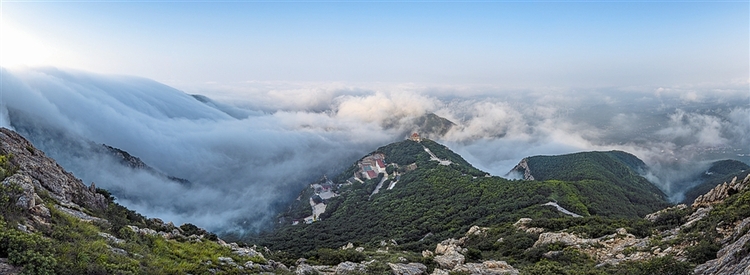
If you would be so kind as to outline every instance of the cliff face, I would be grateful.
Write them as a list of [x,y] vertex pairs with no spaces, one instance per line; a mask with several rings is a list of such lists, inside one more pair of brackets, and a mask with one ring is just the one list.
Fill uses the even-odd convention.
[[15,183],[21,186],[24,191],[18,202],[19,206],[29,209],[39,206],[43,207],[40,197],[40,192],[50,196],[62,205],[77,208],[83,207],[94,210],[107,208],[107,200],[103,195],[96,193],[95,186],[88,187],[80,180],[65,170],[53,160],[40,151],[34,148],[32,144],[18,134],[8,129],[0,128],[0,154],[10,156],[9,161],[11,166],[17,169],[14,174],[6,178],[3,183]]

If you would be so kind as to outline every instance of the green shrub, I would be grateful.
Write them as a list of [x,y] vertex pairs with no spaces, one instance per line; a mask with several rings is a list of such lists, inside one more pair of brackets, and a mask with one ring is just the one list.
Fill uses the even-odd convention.
[[366,260],[366,256],[362,253],[355,250],[350,249],[346,250],[339,250],[324,248],[322,248],[310,254],[308,258],[313,262],[325,265],[336,265],[342,262],[348,261],[357,263]]
[[694,245],[687,248],[687,256],[689,261],[696,264],[701,264],[708,261],[716,258],[717,254],[721,247],[720,245],[710,241],[706,240],[702,240],[696,245]]
[[0,219],[0,257],[7,257],[10,264],[23,267],[22,274],[54,274],[53,268],[57,263],[52,253],[50,240],[47,239],[37,234],[28,234],[9,227]]

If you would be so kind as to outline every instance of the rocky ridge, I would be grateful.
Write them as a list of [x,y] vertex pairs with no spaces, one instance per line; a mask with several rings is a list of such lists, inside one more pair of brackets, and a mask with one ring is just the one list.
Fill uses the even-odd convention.
[[[12,221],[0,216],[0,223],[18,223],[13,227],[23,234],[44,235],[53,230],[56,222],[52,212],[71,217],[87,224],[94,224],[98,228],[112,228],[112,222],[100,216],[113,208],[110,198],[105,197],[106,191],[98,190],[94,184],[87,186],[80,180],[65,170],[53,160],[37,149],[27,140],[12,130],[0,127],[0,157],[5,163],[0,169],[3,178],[2,183],[3,190],[18,190],[18,195],[2,193],[3,198],[9,198],[15,201],[14,205],[22,211]],[[218,263],[213,263],[210,259],[202,263],[210,273],[219,273],[232,268],[242,274],[255,274],[259,271],[264,272],[290,272],[284,265],[267,259],[254,247],[241,246],[235,243],[227,243],[206,231],[192,225],[184,228],[191,228],[188,232],[170,222],[166,223],[159,219],[153,218],[147,221],[149,228],[127,225],[122,228],[137,235],[160,238],[167,240],[192,243],[215,242],[230,253],[218,257]],[[144,256],[123,249],[129,241],[100,230],[94,234],[105,241],[107,250],[116,255],[138,259]],[[17,266],[19,259],[0,258],[0,274],[27,274],[24,266]],[[7,238],[13,234],[9,235],[0,228],[0,243],[7,242]],[[0,244],[0,253],[4,253],[9,248]],[[255,259],[238,263],[234,259]]]
[[38,150],[29,142],[17,133],[5,128],[0,128],[0,154],[9,156],[9,161],[14,170],[12,174],[4,179],[2,183],[6,185],[13,183],[17,184],[24,190],[17,202],[17,205],[36,214],[40,221],[49,216],[49,210],[44,204],[42,197],[50,197],[58,202],[59,208],[80,212],[85,208],[96,210],[106,209],[107,205],[107,200],[103,195],[96,193],[96,188],[93,184],[87,187],[82,181],[65,170],[53,160],[47,157],[43,152]]

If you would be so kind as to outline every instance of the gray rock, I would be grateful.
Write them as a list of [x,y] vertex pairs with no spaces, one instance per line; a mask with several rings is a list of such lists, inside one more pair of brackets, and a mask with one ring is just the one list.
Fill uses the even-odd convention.
[[114,236],[110,234],[102,232],[98,232],[98,235],[104,238],[110,243],[118,244],[125,243],[125,241]]
[[465,272],[475,275],[518,275],[519,271],[510,265],[503,261],[487,261],[482,263],[470,263],[463,265],[458,266],[451,271]]
[[548,232],[540,234],[539,239],[535,242],[534,247],[541,245],[547,244],[558,243],[558,242],[563,243],[567,245],[575,245],[589,243],[593,243],[597,241],[590,239],[584,239],[572,234],[565,232]]
[[363,264],[359,264],[347,261],[338,264],[335,269],[335,274],[339,275],[352,274],[360,274],[365,272],[367,267]]
[[388,264],[392,271],[393,275],[417,275],[426,274],[427,268],[424,264],[418,263],[410,263],[406,264],[400,263],[388,263]]
[[218,257],[219,264],[224,265],[236,265],[234,261],[231,257]]
[[719,184],[708,192],[696,198],[692,205],[693,208],[696,208],[710,206],[723,202],[726,198],[730,196],[731,191],[740,191],[750,186],[750,174],[744,180],[738,181],[737,177],[734,177],[732,181],[728,183]]
[[452,250],[447,253],[443,255],[439,255],[434,257],[434,262],[437,263],[439,267],[450,270],[459,265],[463,264],[465,260],[465,256],[461,254],[454,250]]
[[0,258],[0,274],[6,275],[16,275],[20,273],[21,271],[21,267],[17,267],[9,264],[7,258]]
[[699,275],[750,275],[750,253],[742,252],[750,240],[750,232],[748,232],[734,242],[725,246],[717,252],[717,258],[697,266],[694,270],[694,274]]
[[92,210],[102,210],[107,208],[107,199],[102,195],[92,191],[72,174],[66,171],[52,159],[48,157],[42,152],[34,148],[32,144],[14,131],[4,128],[0,128],[0,153],[14,155],[10,160],[11,164],[18,168],[15,174],[5,179],[3,184],[13,182],[20,184],[25,191],[33,191],[34,193],[25,193],[19,203],[29,208],[35,205],[35,193],[39,190],[44,190],[51,197],[62,205],[73,204],[80,205]]

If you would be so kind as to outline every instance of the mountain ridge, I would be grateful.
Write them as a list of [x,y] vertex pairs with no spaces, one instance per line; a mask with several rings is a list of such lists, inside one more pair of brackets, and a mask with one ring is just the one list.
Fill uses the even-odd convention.
[[[547,204],[556,201],[564,209],[583,216],[600,215],[616,217],[640,217],[669,205],[660,191],[652,192],[655,188],[641,189],[616,186],[602,178],[562,179],[549,179],[542,181],[512,181],[498,177],[490,177],[487,173],[473,167],[461,157],[442,145],[429,139],[420,138],[416,140],[409,139],[380,147],[369,155],[382,154],[389,170],[375,177],[355,179],[362,170],[362,165],[356,163],[325,185],[318,182],[320,189],[312,185],[301,192],[297,201],[278,219],[281,224],[299,223],[306,215],[312,215],[305,219],[309,225],[283,226],[274,233],[265,237],[267,241],[262,243],[274,249],[286,249],[298,247],[310,250],[317,246],[315,241],[309,241],[311,232],[331,235],[329,245],[340,246],[349,241],[369,242],[387,235],[372,228],[389,228],[398,225],[409,229],[389,236],[410,249],[417,250],[438,240],[451,236],[456,232],[468,230],[469,224],[483,226],[516,220],[524,216],[535,217],[562,217],[568,215]],[[642,166],[622,164],[622,159],[638,164],[637,158],[629,154],[608,159],[620,165],[612,167],[628,170],[618,174],[629,176],[624,181],[633,180],[636,184],[649,183],[629,168]],[[295,235],[306,235],[305,240],[296,239]],[[318,195],[320,190],[326,190],[327,196]],[[288,242],[295,247],[278,245]],[[440,224],[436,219],[443,219],[446,224]]]
[[[0,189],[0,271],[4,274],[203,274],[322,274],[333,275],[358,274],[561,274],[738,274],[750,268],[750,230],[750,176],[718,185],[689,206],[679,205],[660,210],[643,218],[620,219],[598,216],[570,217],[544,205],[532,205],[533,210],[519,213],[520,218],[478,226],[482,220],[464,220],[464,226],[453,228],[450,239],[426,235],[419,241],[432,240],[421,253],[413,243],[401,243],[389,237],[411,228],[409,224],[374,229],[387,232],[381,241],[373,243],[358,242],[355,238],[340,247],[311,249],[300,258],[287,251],[275,251],[234,243],[227,243],[208,232],[190,224],[178,226],[155,219],[148,219],[117,204],[106,190],[83,184],[19,135],[7,129],[0,129],[0,171],[3,179]],[[433,178],[427,182],[435,188],[448,188],[449,193],[457,191],[451,199],[462,200],[461,184],[498,184],[523,188],[533,185],[541,190],[568,183],[558,180],[538,181],[492,181],[499,178],[464,173],[455,167],[464,166],[459,157],[428,141],[415,158],[417,169],[403,172],[402,177],[428,177],[420,168],[449,177]],[[393,192],[403,185],[377,194],[363,193],[357,212],[370,203],[385,204],[388,196],[409,194]],[[452,208],[440,213],[448,224],[460,225],[450,215]],[[403,179],[399,184],[420,188],[430,186]],[[307,225],[307,230],[316,234],[314,227],[324,224],[324,220]],[[366,179],[361,184],[369,188],[379,179]],[[384,146],[372,153],[399,151]],[[330,242],[333,234],[312,235]],[[422,142],[403,141],[417,149]],[[547,213],[530,219],[523,215]],[[560,190],[576,193],[570,186]],[[460,182],[450,182],[455,179],[465,179]],[[468,167],[464,171],[475,171]]]

